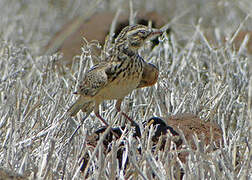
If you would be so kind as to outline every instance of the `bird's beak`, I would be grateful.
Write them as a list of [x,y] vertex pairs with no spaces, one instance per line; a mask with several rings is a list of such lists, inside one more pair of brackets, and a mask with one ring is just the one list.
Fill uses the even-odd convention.
[[152,37],[154,35],[160,35],[164,32],[162,30],[156,29],[152,29],[151,32]]
[[151,40],[164,33],[162,32],[164,31],[162,31],[158,29],[151,29],[151,31],[148,37],[149,40]]

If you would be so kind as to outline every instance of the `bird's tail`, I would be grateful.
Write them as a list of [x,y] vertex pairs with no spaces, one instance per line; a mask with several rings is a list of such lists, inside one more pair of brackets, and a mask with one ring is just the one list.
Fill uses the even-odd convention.
[[92,101],[88,101],[83,98],[84,97],[79,97],[75,103],[69,108],[67,112],[68,112],[70,116],[74,116],[82,109],[83,112],[86,112],[90,110],[94,107],[94,102]]

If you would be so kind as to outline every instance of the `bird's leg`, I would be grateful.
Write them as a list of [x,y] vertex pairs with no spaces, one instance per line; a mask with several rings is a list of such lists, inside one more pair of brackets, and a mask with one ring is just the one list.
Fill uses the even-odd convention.
[[109,125],[105,120],[99,113],[99,109],[100,101],[95,101],[94,110],[95,114],[97,117],[98,118],[102,121],[105,125],[106,126],[108,127]]
[[95,114],[108,128],[109,125],[105,120],[99,113],[99,111],[96,111]]
[[[105,120],[99,113],[99,103],[96,103],[95,106],[95,110],[94,111],[96,116],[104,123],[106,127],[109,127],[109,125]],[[120,137],[115,131],[114,133],[114,131],[111,127],[111,131],[118,140]]]
[[[118,99],[115,106],[117,111],[120,112],[121,110],[121,104],[123,100],[124,99]],[[131,118],[124,112],[121,112],[124,117],[129,120],[132,124],[132,125],[136,125],[135,121]]]
[[[109,127],[109,125],[105,120],[99,113],[99,112],[96,111],[95,114],[105,125],[107,127]],[[114,131],[111,127],[111,131],[118,140],[120,137],[115,131],[114,133]]]
[[[139,125],[132,119],[124,112],[121,112],[123,116],[131,122],[131,126],[135,127],[136,136],[139,137],[141,137],[141,133]],[[118,99],[115,106],[116,106],[116,109],[119,113],[121,110],[121,104],[123,100],[124,99]]]

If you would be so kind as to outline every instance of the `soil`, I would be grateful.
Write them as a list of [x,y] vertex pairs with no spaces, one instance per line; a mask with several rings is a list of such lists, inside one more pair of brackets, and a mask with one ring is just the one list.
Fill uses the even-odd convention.
[[[218,124],[204,121],[195,115],[191,114],[179,114],[181,115],[171,116],[166,119],[165,118],[167,125],[168,125],[172,127],[179,133],[181,132],[177,129],[183,130],[182,131],[185,136],[185,138],[190,146],[191,146],[192,150],[198,150],[196,144],[194,143],[193,136],[197,134],[197,137],[202,143],[208,147],[208,148],[205,149],[205,153],[207,153],[217,149],[220,145],[220,143],[222,140],[222,131]],[[182,162],[185,162],[187,157],[188,153],[181,153],[179,156]],[[182,149],[185,144],[185,142],[184,141],[181,148],[181,146],[177,149]]]

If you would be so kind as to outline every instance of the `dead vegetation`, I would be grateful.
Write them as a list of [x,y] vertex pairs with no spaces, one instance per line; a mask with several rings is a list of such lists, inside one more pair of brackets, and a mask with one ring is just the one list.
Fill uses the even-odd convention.
[[[104,154],[102,141],[108,131],[104,131],[104,136],[100,138],[95,148],[90,149],[86,142],[86,136],[101,126],[100,122],[92,113],[80,128],[71,141],[69,139],[85,114],[80,113],[74,118],[67,117],[65,113],[67,108],[73,103],[76,98],[72,93],[77,82],[85,71],[93,64],[90,44],[83,45],[81,56],[76,58],[71,67],[60,66],[62,58],[60,54],[46,55],[39,55],[42,48],[48,43],[50,38],[68,19],[81,14],[83,19],[88,18],[97,11],[112,10],[116,7],[126,8],[129,3],[116,2],[112,0],[104,2],[76,1],[69,3],[56,4],[49,0],[40,2],[26,1],[2,0],[0,3],[2,20],[0,22],[0,118],[0,179],[7,179],[8,174],[17,179],[84,179],[84,177],[91,179],[164,179],[179,179],[182,171],[184,179],[248,179],[252,177],[251,148],[252,104],[251,55],[248,49],[249,36],[244,36],[241,45],[237,48],[234,42],[240,31],[248,31],[252,28],[251,17],[251,4],[249,0],[237,1],[221,1],[210,3],[195,0],[194,5],[187,5],[188,1],[141,1],[132,4],[135,13],[138,9],[154,10],[163,15],[163,19],[172,29],[171,33],[160,38],[160,42],[152,51],[147,47],[141,52],[146,60],[157,65],[160,71],[158,83],[153,87],[135,91],[127,97],[122,107],[133,119],[139,123],[143,136],[140,140],[132,137],[134,132],[128,124],[127,129],[120,139],[111,143],[111,152]],[[191,134],[192,142],[188,142],[186,134],[181,126],[178,130],[184,141],[184,149],[174,149],[174,144],[166,147],[164,151],[152,151],[151,133],[146,134],[141,122],[154,116],[163,117],[169,123],[172,115],[177,115],[187,113],[196,115],[209,124],[213,123],[221,129],[221,140],[217,142],[219,148],[214,151],[206,151],[213,145],[199,140],[206,139],[212,143],[212,133],[203,135]],[[114,101],[103,102],[100,113],[112,127],[124,124],[124,119],[114,110]],[[115,155],[121,142],[126,143],[124,157],[129,157],[129,163],[126,168],[120,168]],[[80,161],[87,151],[90,155],[88,167],[84,173],[80,173]],[[204,29],[211,29],[218,46],[212,43]],[[179,155],[182,151],[187,154],[186,161],[181,161]],[[143,153],[139,154],[137,149],[140,145]],[[82,14],[86,9],[90,8],[87,14]],[[216,130],[209,125],[211,131]],[[198,124],[192,119],[193,125]],[[191,124],[185,119],[188,126]],[[194,143],[193,148],[189,143]]]

